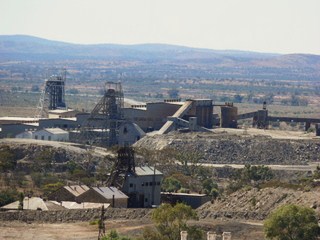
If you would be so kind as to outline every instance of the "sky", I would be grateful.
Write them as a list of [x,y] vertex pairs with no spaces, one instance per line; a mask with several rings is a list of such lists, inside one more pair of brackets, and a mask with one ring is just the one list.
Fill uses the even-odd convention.
[[53,40],[75,43],[91,44],[98,43],[134,44],[147,43],[162,43],[221,50],[227,49],[277,53],[303,53],[320,54],[320,0],[0,0],[0,35],[22,34],[35,36]]

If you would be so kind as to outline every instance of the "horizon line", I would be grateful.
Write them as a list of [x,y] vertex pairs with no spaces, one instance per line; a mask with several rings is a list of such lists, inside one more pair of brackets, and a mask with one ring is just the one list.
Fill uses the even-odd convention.
[[130,43],[117,43],[105,42],[87,43],[75,42],[56,39],[52,39],[45,37],[33,35],[23,34],[0,34],[0,36],[12,37],[16,36],[36,38],[43,40],[61,43],[75,45],[83,45],[87,46],[100,45],[108,45],[129,46],[150,45],[160,45],[173,46],[192,49],[205,50],[224,52],[230,51],[231,52],[240,52],[255,53],[260,54],[281,55],[292,55],[296,54],[305,55],[311,55],[320,56],[320,54],[311,53],[299,52],[284,53],[274,52],[268,52],[256,50],[231,49],[219,49],[203,47],[192,46],[175,44],[176,43],[170,43],[152,42]]

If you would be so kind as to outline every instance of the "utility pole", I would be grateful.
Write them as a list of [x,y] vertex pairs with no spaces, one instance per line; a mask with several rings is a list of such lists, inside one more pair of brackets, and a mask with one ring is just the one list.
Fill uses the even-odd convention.
[[104,236],[105,238],[105,226],[104,219],[105,221],[105,216],[104,216],[105,214],[104,203],[101,208],[101,215],[99,221],[99,231],[98,240],[101,240]]

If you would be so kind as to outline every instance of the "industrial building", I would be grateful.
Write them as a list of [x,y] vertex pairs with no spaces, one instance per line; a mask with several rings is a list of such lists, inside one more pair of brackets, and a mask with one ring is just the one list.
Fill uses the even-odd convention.
[[128,207],[137,207],[139,208],[156,206],[160,205],[161,199],[161,183],[163,176],[161,172],[157,170],[153,167],[147,166],[142,166],[140,167],[135,167],[135,171],[127,174],[127,177],[122,189],[130,198]]
[[134,153],[133,149],[129,147],[123,147],[118,150],[118,155],[117,159],[114,163],[113,170],[110,175],[106,183],[107,186],[117,187],[129,197],[128,202],[128,207],[140,208],[147,207],[151,207],[155,205],[159,205],[161,201],[161,183],[163,176],[161,172],[150,166],[135,166],[135,162]]
[[161,202],[164,203],[176,204],[177,203],[183,203],[190,206],[195,209],[199,207],[205,203],[211,200],[211,197],[205,194],[199,194],[179,193],[174,193],[162,192],[161,195]]
[[75,118],[77,113],[79,113],[80,112],[72,109],[55,109],[53,110],[49,110],[48,113],[48,117],[49,119],[56,118]]
[[121,146],[129,146],[133,144],[137,141],[139,140],[146,135],[144,131],[136,124],[131,122],[125,122],[121,124],[119,128],[119,132],[118,145]]
[[118,189],[114,187],[89,187],[85,185],[69,185],[60,188],[48,196],[48,199],[54,201],[59,202],[63,202],[67,205],[68,202],[87,203],[101,203],[110,205],[111,207],[122,208],[126,208],[128,204],[128,196]]
[[[1,129],[0,134],[0,138],[14,138],[15,136],[24,132],[29,132],[29,131],[33,132],[39,129],[39,127],[38,123],[9,123],[7,124],[1,124],[0,127]],[[25,137],[28,138],[30,137]]]
[[39,130],[32,133],[32,139],[40,140],[55,141],[63,141],[65,142],[69,141],[69,132],[61,129],[59,128],[46,128]]
[[54,119],[40,119],[39,122],[39,129],[48,128],[60,128],[66,130],[71,130],[76,129],[80,126],[79,125],[76,118],[58,118]]
[[196,123],[200,128],[197,130],[205,130],[205,127],[209,129],[213,127],[213,105],[212,100],[208,99],[194,99],[183,102],[179,99],[174,99],[170,100],[164,100],[164,102],[150,103],[145,104],[147,105],[134,105],[130,108],[124,108],[123,110],[125,119],[133,122],[140,126],[142,130],[147,131],[159,130],[159,134],[164,134],[176,129],[182,128],[189,127],[189,118],[196,118]]
[[35,132],[31,131],[25,131],[23,132],[22,132],[16,135],[15,138],[26,139],[32,139],[33,133]]
[[69,185],[60,188],[54,192],[49,195],[48,198],[50,200],[59,201],[57,202],[65,201],[69,201],[76,202],[78,197],[90,189],[88,186],[84,185]]
[[[265,103],[262,109],[252,112],[242,114],[238,114],[238,108],[231,103],[227,103],[219,105],[213,103],[212,99],[188,99],[184,101],[180,99],[170,99],[159,102],[152,102],[141,105],[133,105],[130,107],[124,107],[124,95],[122,89],[121,83],[109,82],[105,82],[104,94],[90,113],[79,112],[72,109],[68,109],[65,100],[65,83],[66,77],[63,75],[53,75],[45,81],[45,86],[41,95],[35,116],[34,118],[18,118],[6,117],[0,118],[0,138],[9,137],[30,138],[34,132],[52,128],[59,128],[69,132],[69,138],[64,137],[62,141],[68,141],[105,147],[117,145],[122,146],[127,146],[132,144],[146,135],[145,133],[154,131],[157,134],[166,134],[172,131],[210,131],[214,128],[219,126],[223,128],[237,128],[240,120],[252,118],[252,127],[267,129],[270,122],[300,122],[305,123],[305,128],[306,132],[310,128],[311,124],[315,124],[316,128],[316,136],[320,136],[320,132],[319,127],[320,119],[283,117],[279,117],[269,116]],[[220,107],[221,110],[220,117],[213,113],[214,107]],[[51,140],[56,139],[60,139],[50,136]],[[43,138],[37,133],[38,139]],[[44,134],[44,138],[49,139]]]
[[104,203],[108,203],[111,207],[118,208],[127,208],[128,204],[128,196],[118,189],[114,187],[91,187],[90,189],[79,196],[77,197],[77,201],[80,202]]

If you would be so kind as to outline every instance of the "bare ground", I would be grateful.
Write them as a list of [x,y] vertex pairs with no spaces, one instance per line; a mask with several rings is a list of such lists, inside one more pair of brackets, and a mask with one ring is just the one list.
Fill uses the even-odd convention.
[[[35,223],[29,224],[21,222],[0,222],[0,239],[7,240],[19,239],[30,240],[38,239],[53,240],[93,240],[98,238],[98,229],[97,225],[89,225],[89,223],[83,222],[56,224],[47,224]],[[232,232],[232,239],[237,240],[259,240],[264,239],[263,234],[262,222],[240,222],[216,220],[200,220],[200,221],[190,223],[199,226],[206,231],[214,231],[219,232],[228,231]],[[107,231],[114,229],[123,236],[134,237],[138,236],[145,227],[151,227],[150,221],[130,220],[118,220],[116,221],[110,221],[106,222],[106,227]]]

